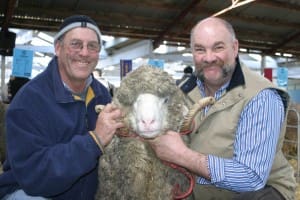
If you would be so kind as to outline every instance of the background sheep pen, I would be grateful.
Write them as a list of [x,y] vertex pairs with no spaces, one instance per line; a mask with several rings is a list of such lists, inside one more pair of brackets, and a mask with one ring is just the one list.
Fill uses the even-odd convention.
[[288,112],[287,121],[287,126],[284,144],[282,149],[285,155],[295,171],[295,176],[298,183],[298,185],[296,193],[296,200],[300,200],[300,188],[299,184],[300,180],[300,165],[299,167],[300,159],[300,151],[299,147],[300,143],[300,114],[299,116],[300,110],[300,105],[298,104],[292,103],[292,104]]

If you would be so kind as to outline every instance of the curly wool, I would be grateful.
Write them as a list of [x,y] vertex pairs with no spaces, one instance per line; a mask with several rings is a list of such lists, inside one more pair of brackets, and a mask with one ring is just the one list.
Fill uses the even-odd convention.
[[[144,200],[173,200],[173,190],[178,183],[180,190],[187,191],[190,183],[187,178],[181,173],[165,164],[155,156],[155,155],[149,144],[137,139],[131,138],[120,138],[116,137],[106,151],[101,160],[99,170],[99,185],[95,200]],[[185,199],[193,200],[192,196]]]

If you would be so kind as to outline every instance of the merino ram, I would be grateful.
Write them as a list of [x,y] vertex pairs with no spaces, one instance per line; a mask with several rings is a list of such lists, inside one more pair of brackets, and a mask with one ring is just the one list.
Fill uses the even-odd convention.
[[[125,113],[124,121],[127,127],[119,130],[118,131],[112,141],[105,149],[105,153],[100,157],[99,172],[99,185],[95,200],[160,200],[183,199],[192,199],[191,190],[192,192],[194,181],[194,177],[183,168],[173,169],[177,167],[163,162],[157,158],[146,140],[150,139],[162,134],[167,130],[182,131],[187,131],[191,125],[190,121],[193,116],[203,105],[198,104],[189,110],[186,104],[183,94],[180,89],[176,86],[175,81],[168,73],[160,69],[147,66],[142,66],[127,75],[122,81],[113,98],[113,103],[119,106]],[[204,100],[204,104],[212,103],[213,98]],[[96,107],[97,112],[101,110]]]

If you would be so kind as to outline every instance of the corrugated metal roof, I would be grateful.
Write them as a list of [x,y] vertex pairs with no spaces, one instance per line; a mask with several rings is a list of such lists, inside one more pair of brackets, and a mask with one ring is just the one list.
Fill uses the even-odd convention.
[[[156,47],[163,41],[167,41],[171,44],[175,44],[180,43],[187,46],[189,45],[189,40],[190,30],[196,22],[231,6],[244,3],[248,0],[146,0],[142,1],[138,0],[41,0],[0,0],[0,22],[3,29],[10,27],[28,29],[34,29],[44,31],[57,31],[58,27],[63,19],[68,16],[74,14],[85,14],[91,16],[99,25],[103,34],[119,37],[126,37],[138,39],[151,39]],[[265,54],[272,54],[276,52],[286,52],[300,57],[300,2],[296,0],[257,0],[230,10],[219,16],[231,22],[236,30],[238,38],[240,42],[240,47],[244,48],[260,50]]]

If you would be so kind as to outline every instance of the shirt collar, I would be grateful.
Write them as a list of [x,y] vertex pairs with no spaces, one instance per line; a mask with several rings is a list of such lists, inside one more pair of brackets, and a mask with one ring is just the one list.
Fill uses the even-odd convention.
[[236,60],[236,66],[233,74],[229,84],[227,88],[227,91],[229,91],[234,88],[241,85],[245,85],[245,81],[244,74],[243,74],[241,65],[239,59],[239,57],[237,57]]
[[84,92],[79,93],[75,93],[65,82],[63,82],[64,86],[67,90],[71,92],[75,99],[78,99],[85,100],[89,86],[91,85],[93,79],[91,75],[90,75],[87,80],[86,83],[86,85],[83,91]]

